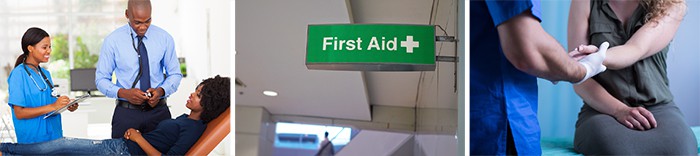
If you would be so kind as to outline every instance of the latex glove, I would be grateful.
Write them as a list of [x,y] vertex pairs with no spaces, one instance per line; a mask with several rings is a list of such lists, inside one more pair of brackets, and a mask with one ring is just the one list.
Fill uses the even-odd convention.
[[580,64],[584,66],[586,70],[586,74],[583,79],[578,82],[574,83],[574,85],[577,85],[594,76],[606,70],[607,68],[603,63],[606,57],[606,53],[609,46],[609,42],[605,42],[600,45],[598,52],[589,55],[578,61]]
[[[576,61],[579,61],[589,55],[595,53],[599,50],[598,47],[597,47],[593,45],[580,45],[572,51],[568,53],[569,56]],[[552,81],[550,80],[551,83],[555,85],[558,84],[559,81]]]

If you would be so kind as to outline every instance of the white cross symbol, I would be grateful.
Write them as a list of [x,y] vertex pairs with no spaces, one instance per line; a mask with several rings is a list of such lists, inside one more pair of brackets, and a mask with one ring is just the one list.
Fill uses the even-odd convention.
[[413,36],[407,36],[406,39],[406,41],[402,41],[400,42],[401,46],[406,48],[406,52],[409,53],[413,53],[413,49],[415,46],[415,48],[419,47],[419,42],[414,42],[413,40]]

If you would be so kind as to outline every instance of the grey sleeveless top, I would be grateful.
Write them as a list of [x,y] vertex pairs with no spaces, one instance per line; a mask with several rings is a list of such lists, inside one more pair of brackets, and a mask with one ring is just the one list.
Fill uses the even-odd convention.
[[[617,99],[629,106],[647,106],[672,102],[673,98],[669,86],[669,81],[667,77],[666,60],[668,49],[668,44],[663,50],[649,57],[639,61],[623,69],[617,70],[613,70],[609,69],[593,78],[605,88],[605,90]],[[599,45],[605,41],[609,42],[611,48],[615,46],[625,44],[637,30],[643,26],[644,22],[644,18],[647,11],[640,5],[624,25],[619,20],[609,5],[607,0],[593,0],[591,3],[591,9],[589,21],[589,43],[593,45]]]

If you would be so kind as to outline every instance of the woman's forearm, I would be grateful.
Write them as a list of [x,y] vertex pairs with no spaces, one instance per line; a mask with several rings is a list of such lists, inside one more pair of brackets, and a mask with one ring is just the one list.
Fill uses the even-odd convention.
[[644,59],[657,53],[669,44],[675,35],[686,12],[685,2],[681,2],[670,6],[667,10],[668,14],[657,19],[653,19],[645,24],[638,30],[634,34],[625,44],[613,47],[608,50],[608,56],[604,63],[609,69],[621,69],[629,66],[640,60]]
[[25,119],[39,117],[37,116],[43,115],[55,110],[56,108],[51,104],[43,106],[32,108],[17,106],[13,106],[15,115],[19,119]]
[[141,138],[135,141],[143,150],[147,155],[152,156],[159,156],[163,154],[161,153],[156,149],[146,140],[141,137]]
[[652,113],[643,107],[630,107],[615,98],[604,89],[594,79],[590,79],[579,85],[575,86],[575,90],[579,96],[581,96],[587,104],[597,111],[611,116],[621,124],[630,129],[645,130],[651,129],[657,126],[657,123]]
[[641,48],[635,45],[631,44],[624,44],[626,45],[621,45],[610,48],[608,52],[608,56],[604,62],[604,66],[605,64],[609,69],[618,70],[630,66],[638,61],[643,59],[648,56],[643,55]]
[[627,107],[625,104],[615,98],[610,94],[598,83],[593,79],[589,79],[579,85],[574,86],[575,91],[586,103],[594,109],[605,114],[613,116],[617,111]]

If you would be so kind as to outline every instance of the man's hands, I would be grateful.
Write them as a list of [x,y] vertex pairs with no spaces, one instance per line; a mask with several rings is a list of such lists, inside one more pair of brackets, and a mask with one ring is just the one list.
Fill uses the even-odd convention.
[[154,89],[155,88],[150,88],[146,91],[151,94],[151,95],[148,100],[148,102],[151,107],[155,107],[158,103],[160,99],[164,94],[164,89],[159,87],[160,88]]
[[652,113],[646,109],[642,107],[631,107],[625,106],[615,111],[613,115],[618,122],[628,128],[642,131],[651,129],[657,127],[657,123]]
[[[127,89],[120,89],[118,92],[118,97],[123,98],[127,100],[131,103],[136,105],[140,105],[146,102],[152,107],[156,106],[160,100],[160,99],[164,94],[165,93],[163,89],[159,87],[160,88],[153,89],[155,88],[150,88],[144,92],[137,88]],[[150,92],[150,97],[149,95]]]
[[[579,84],[592,77],[606,70],[607,68],[603,63],[606,57],[606,53],[609,46],[609,42],[604,42],[599,47],[597,52],[591,54],[579,53],[569,54],[575,59],[578,57],[584,57],[577,61],[586,68],[586,74],[583,79],[578,82],[574,83],[575,85]],[[573,51],[580,51],[590,51],[591,49],[590,48],[582,47],[581,49],[577,48],[578,49]],[[586,56],[580,56],[582,55],[588,55]]]
[[150,100],[149,99],[146,95],[146,93],[137,88],[133,88],[131,89],[119,89],[118,93],[118,97],[123,98],[129,101],[130,103],[139,105],[144,103],[146,100]]
[[130,140],[137,142],[144,139],[143,138],[143,137],[139,131],[133,128],[130,128],[125,132],[124,137],[125,139]]

